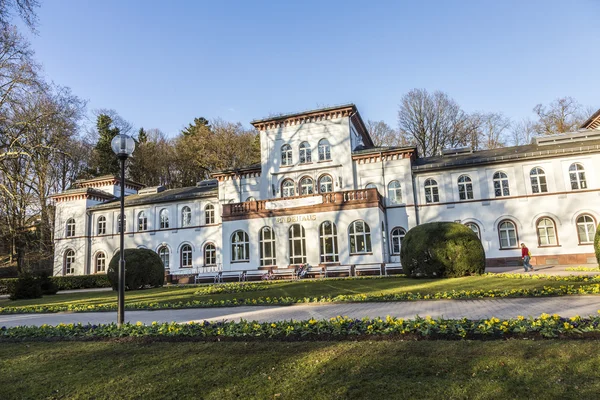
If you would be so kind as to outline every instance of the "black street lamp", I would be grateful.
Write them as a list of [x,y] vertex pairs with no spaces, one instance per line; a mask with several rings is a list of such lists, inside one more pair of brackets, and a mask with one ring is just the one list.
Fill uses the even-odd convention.
[[111,146],[113,151],[117,156],[121,164],[121,172],[120,181],[121,185],[120,194],[120,216],[119,220],[120,240],[120,255],[118,277],[118,315],[117,324],[120,328],[124,322],[125,269],[124,246],[124,231],[125,227],[124,220],[125,174],[125,162],[129,156],[131,156],[135,148],[135,142],[130,136],[123,134],[119,134],[112,139]]

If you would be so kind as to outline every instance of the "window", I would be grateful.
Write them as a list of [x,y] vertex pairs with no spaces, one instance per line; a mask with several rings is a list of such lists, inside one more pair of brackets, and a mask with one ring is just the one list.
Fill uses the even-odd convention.
[[400,227],[397,227],[393,229],[391,233],[391,237],[392,255],[399,255],[400,253],[402,242],[406,233],[404,229]]
[[102,235],[106,234],[106,219],[104,216],[100,216],[98,219],[97,233],[98,235]]
[[170,256],[169,250],[167,246],[163,246],[159,248],[158,253],[165,268],[165,269],[169,269],[169,254]]
[[169,214],[167,209],[162,209],[159,214],[160,220],[160,229],[165,229],[169,228]]
[[138,231],[143,231],[147,230],[147,218],[144,211],[141,211],[138,215]]
[[269,227],[263,227],[260,231],[259,236],[260,266],[269,266],[276,265],[275,239],[275,235],[273,230]]
[[231,243],[231,261],[234,262],[249,261],[249,238],[247,233],[241,230],[233,232]]
[[185,268],[192,267],[192,247],[188,244],[184,244],[181,248],[181,258],[180,263],[182,268]]
[[322,175],[319,179],[318,184],[319,192],[322,193],[332,192],[333,190],[333,180],[331,176],[327,175]]
[[295,195],[295,188],[294,183],[291,179],[287,179],[283,181],[281,190],[282,196],[283,197],[290,197]]
[[589,244],[593,243],[596,231],[596,224],[594,219],[589,215],[583,215],[578,217],[576,223],[579,242],[581,244]]
[[314,188],[313,179],[309,177],[305,177],[300,180],[300,186],[299,191],[300,189],[300,195],[308,195],[313,194],[314,190]]
[[119,215],[117,219],[117,233],[120,233],[121,231],[121,226],[123,226],[123,232],[127,232],[126,216],[127,215],[123,215],[123,222],[121,225],[121,215]]
[[190,207],[186,206],[185,205],[182,209],[181,214],[182,218],[181,225],[183,227],[187,227],[192,225],[192,213]]
[[97,252],[95,266],[96,273],[105,273],[106,271],[106,257],[105,253],[101,252],[99,252],[98,254]]
[[464,225],[471,229],[475,234],[476,232],[477,237],[481,240],[481,236],[479,226],[475,223],[473,223],[469,222],[471,223],[467,223]]
[[499,228],[500,248],[503,249],[517,248],[517,243],[518,239],[515,224],[511,221],[506,220],[499,223]]
[[399,182],[396,180],[392,180],[388,185],[388,194],[390,199],[390,203],[393,204],[398,204],[402,203],[401,187]]
[[429,178],[424,182],[426,204],[427,203],[435,203],[439,202],[439,194],[437,181],[433,179]]
[[216,265],[216,248],[214,244],[212,243],[207,243],[204,247],[204,266],[212,266]]
[[473,193],[473,189],[472,182],[471,178],[467,175],[462,175],[458,177],[458,182],[459,200],[468,200],[474,198]]
[[506,173],[500,171],[493,174],[493,180],[495,196],[498,197],[509,196],[510,194],[508,177],[507,177]]
[[305,233],[305,229],[300,224],[295,224],[290,227],[289,232],[289,256],[290,258],[289,263],[293,265],[294,264],[302,264],[306,263],[306,250]]
[[570,166],[569,171],[571,186],[572,190],[586,189],[587,187],[584,168],[580,163],[575,163]]
[[362,220],[357,220],[352,223],[349,228],[350,250],[350,254],[370,253],[372,252],[371,245],[371,240],[370,227]]
[[534,167],[530,172],[530,182],[531,180],[532,193],[544,193],[548,192],[547,187],[546,175],[543,169],[538,167]]
[[65,252],[64,259],[64,275],[69,275],[74,274],[75,255],[74,251],[69,249]]
[[207,225],[216,223],[215,222],[215,209],[213,205],[212,204],[208,204],[205,208],[205,224]]
[[327,139],[321,139],[318,144],[319,161],[326,161],[331,160],[330,144],[329,143]]
[[300,164],[304,164],[313,162],[312,161],[312,157],[310,145],[308,142],[302,142],[299,147],[299,156]]
[[537,224],[538,242],[539,246],[553,246],[558,244],[557,241],[555,225],[553,220],[549,218],[545,217],[539,220]]
[[293,161],[292,156],[292,149],[290,145],[286,144],[281,147],[281,161],[283,166],[287,166],[292,165]]
[[256,199],[252,196],[251,196],[247,198],[246,201],[247,202],[256,201]]
[[373,189],[373,188],[377,189],[377,185],[373,183],[368,183],[365,187],[365,189]]
[[320,243],[320,262],[324,263],[339,262],[338,250],[337,233],[337,228],[334,222],[326,221],[321,224],[319,229]]
[[67,220],[66,227],[66,237],[74,237],[75,235],[75,222],[74,218],[70,218]]

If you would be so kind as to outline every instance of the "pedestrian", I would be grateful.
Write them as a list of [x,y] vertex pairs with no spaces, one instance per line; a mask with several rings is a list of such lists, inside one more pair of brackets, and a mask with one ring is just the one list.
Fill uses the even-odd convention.
[[530,271],[534,271],[534,267],[530,264],[531,254],[529,250],[524,243],[521,243],[522,255],[523,264],[525,271],[526,272]]

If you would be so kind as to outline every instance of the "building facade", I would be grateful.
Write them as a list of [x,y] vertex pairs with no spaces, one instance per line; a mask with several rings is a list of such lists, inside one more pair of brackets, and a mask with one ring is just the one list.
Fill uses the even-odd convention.
[[[179,275],[220,270],[249,270],[290,267],[301,264],[324,265],[398,264],[402,238],[410,228],[426,222],[453,221],[468,225],[481,238],[489,266],[516,265],[520,263],[520,242],[528,244],[535,264],[596,264],[592,240],[600,217],[600,134],[598,112],[577,132],[538,138],[528,145],[481,151],[462,149],[445,150],[441,156],[421,158],[414,147],[375,147],[355,105],[340,106],[252,121],[253,126],[260,132],[261,165],[215,173],[212,180],[199,182],[197,186],[167,190],[161,187],[147,188],[126,180],[124,231],[126,248],[141,247],[156,250],[171,274]],[[56,210],[54,275],[104,273],[119,244],[119,178],[108,176],[77,182],[76,188],[54,195]]]

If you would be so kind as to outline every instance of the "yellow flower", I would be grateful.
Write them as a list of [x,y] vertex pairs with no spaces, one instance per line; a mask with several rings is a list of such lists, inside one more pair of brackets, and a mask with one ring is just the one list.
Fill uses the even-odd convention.
[[314,319],[312,318],[308,321],[310,325],[314,325],[318,322]]
[[520,321],[521,321],[525,319],[523,316],[520,315],[516,318]]
[[275,323],[271,323],[271,327],[274,328],[276,328],[277,325]]
[[140,321],[137,321],[136,324],[136,326],[141,326],[144,324]]

